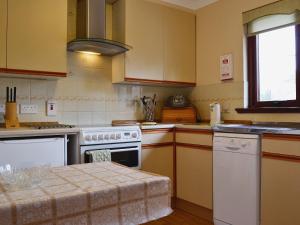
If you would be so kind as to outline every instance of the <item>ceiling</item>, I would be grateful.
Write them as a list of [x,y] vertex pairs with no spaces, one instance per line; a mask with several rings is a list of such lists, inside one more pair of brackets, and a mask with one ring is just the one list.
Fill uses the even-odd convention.
[[215,2],[219,0],[160,0],[171,4],[172,4],[176,5],[193,10],[196,10],[200,8]]

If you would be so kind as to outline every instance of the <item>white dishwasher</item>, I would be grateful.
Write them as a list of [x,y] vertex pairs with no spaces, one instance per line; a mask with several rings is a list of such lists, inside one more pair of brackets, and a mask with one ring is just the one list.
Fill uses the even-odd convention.
[[259,135],[251,134],[221,133],[214,133],[213,150],[213,205],[214,225],[260,225],[260,142]]
[[50,166],[62,166],[66,164],[65,138],[61,137],[51,137],[47,138],[30,138],[14,139],[0,140],[0,166],[4,165],[9,164],[19,169],[45,165]]

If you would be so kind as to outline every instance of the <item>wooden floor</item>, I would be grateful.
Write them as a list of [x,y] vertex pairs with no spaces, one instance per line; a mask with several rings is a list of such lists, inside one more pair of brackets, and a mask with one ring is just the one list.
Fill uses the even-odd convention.
[[170,216],[166,217],[156,221],[144,224],[145,225],[212,225],[214,224],[207,221],[194,216],[181,210],[176,209]]

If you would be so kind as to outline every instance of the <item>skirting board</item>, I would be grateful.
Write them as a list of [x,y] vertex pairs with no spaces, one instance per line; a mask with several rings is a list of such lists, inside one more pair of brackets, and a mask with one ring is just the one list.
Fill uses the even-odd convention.
[[212,210],[195,204],[182,199],[177,198],[172,200],[172,202],[176,202],[173,205],[174,208],[182,210],[191,214],[202,219],[206,220],[210,222],[213,222],[213,212]]

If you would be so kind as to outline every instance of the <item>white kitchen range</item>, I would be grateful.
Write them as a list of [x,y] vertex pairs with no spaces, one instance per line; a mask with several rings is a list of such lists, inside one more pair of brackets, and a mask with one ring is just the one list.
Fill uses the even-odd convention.
[[88,163],[93,162],[91,158],[91,153],[95,151],[108,150],[111,154],[111,161],[130,167],[138,169],[142,168],[141,167],[141,138],[142,140],[141,131],[139,126],[122,126],[100,125],[93,126],[80,126],[80,157],[81,163]]

